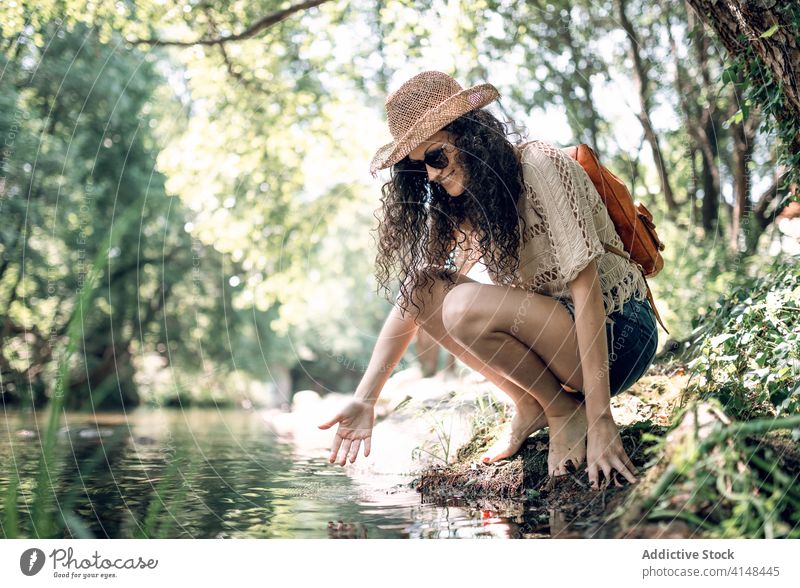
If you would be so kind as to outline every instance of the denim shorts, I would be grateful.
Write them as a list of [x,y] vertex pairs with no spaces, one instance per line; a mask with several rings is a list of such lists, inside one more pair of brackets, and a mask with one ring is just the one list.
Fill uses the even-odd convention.
[[[606,321],[606,328],[609,356],[609,379],[611,396],[615,396],[629,388],[642,377],[652,363],[656,354],[658,339],[657,325],[654,312],[647,299],[641,301],[631,298],[623,304],[623,310],[611,313]],[[568,299],[556,298],[569,312],[574,321],[574,304]]]

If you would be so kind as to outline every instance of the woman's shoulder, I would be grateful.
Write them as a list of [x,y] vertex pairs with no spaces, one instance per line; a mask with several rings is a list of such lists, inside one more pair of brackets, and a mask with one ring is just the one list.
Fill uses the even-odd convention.
[[552,163],[561,168],[571,168],[574,161],[571,157],[560,148],[554,144],[541,140],[533,140],[518,147],[521,152],[521,162],[531,164],[531,165]]
[[547,142],[538,140],[527,143],[522,147],[520,160],[523,177],[528,184],[537,185],[544,181],[551,184],[561,184],[567,186],[573,186],[580,183],[575,180],[581,169],[580,164],[557,146]]

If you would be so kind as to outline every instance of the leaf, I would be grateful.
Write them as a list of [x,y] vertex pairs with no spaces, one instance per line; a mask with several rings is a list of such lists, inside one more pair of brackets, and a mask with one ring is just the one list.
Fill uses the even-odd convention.
[[724,122],[725,128],[733,124],[739,124],[743,121],[744,117],[743,111],[740,109],[732,116]]
[[779,30],[780,26],[779,24],[775,24],[766,31],[760,35],[760,38],[764,39],[772,36]]
[[729,83],[735,83],[737,70],[736,66],[727,67],[723,72],[721,76],[722,86],[726,85]]
[[717,347],[729,339],[735,337],[735,334],[729,333],[725,333],[711,338],[709,341],[712,347]]

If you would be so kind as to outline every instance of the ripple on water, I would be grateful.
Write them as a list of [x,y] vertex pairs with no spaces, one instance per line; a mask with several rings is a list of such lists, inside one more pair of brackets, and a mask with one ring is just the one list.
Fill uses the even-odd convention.
[[[408,476],[359,475],[319,457],[296,451],[290,441],[275,442],[258,415],[242,411],[146,410],[92,420],[91,415],[68,414],[70,433],[59,438],[59,457],[52,466],[58,497],[73,496],[72,511],[94,536],[128,538],[144,532],[149,536],[186,537],[385,538],[453,538],[514,536],[514,522],[498,507],[487,516],[479,508],[462,505],[422,504],[420,494],[407,486]],[[10,434],[0,435],[0,460],[17,464],[22,484],[29,497],[38,471],[38,429],[27,417],[15,415],[5,421]],[[18,495],[21,531],[25,531],[26,496]],[[0,472],[0,490],[8,487],[8,469]],[[16,436],[15,431],[34,432]]]

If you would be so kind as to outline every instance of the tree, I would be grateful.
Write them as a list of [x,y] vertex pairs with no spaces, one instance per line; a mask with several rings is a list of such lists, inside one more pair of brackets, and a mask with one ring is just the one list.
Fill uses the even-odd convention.
[[627,5],[626,0],[615,0],[615,6],[620,23],[628,39],[629,47],[628,51],[633,67],[633,75],[639,100],[640,110],[637,117],[642,125],[645,138],[650,146],[660,181],[666,204],[670,211],[674,211],[677,207],[664,158],[658,136],[651,121],[651,104],[652,100],[649,77],[645,63],[640,52],[640,43],[636,32],[626,13]]
[[[687,0],[700,16],[714,29],[726,48],[734,64],[749,81],[751,97],[762,106],[766,114],[772,116],[787,151],[785,162],[791,170],[795,170],[800,166],[800,40],[800,5],[795,2],[786,2],[778,0]],[[790,176],[796,183],[798,171],[791,171]],[[736,77],[733,72],[728,79]]]
[[800,41],[798,35],[800,23],[800,8],[796,3],[777,0],[688,0],[689,4],[713,27],[732,56],[752,52],[770,71],[774,80],[780,84],[787,108],[795,120],[800,120]]

